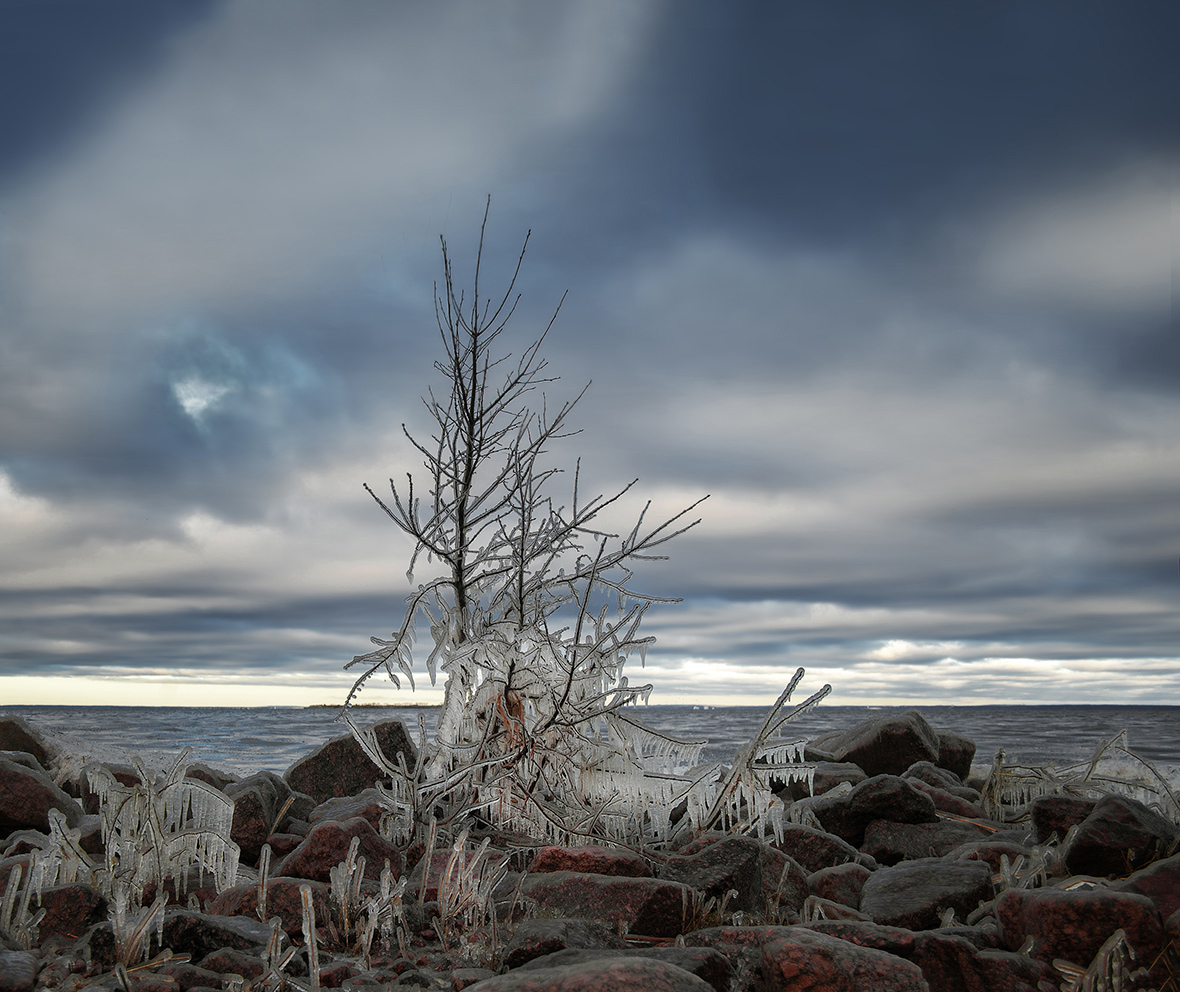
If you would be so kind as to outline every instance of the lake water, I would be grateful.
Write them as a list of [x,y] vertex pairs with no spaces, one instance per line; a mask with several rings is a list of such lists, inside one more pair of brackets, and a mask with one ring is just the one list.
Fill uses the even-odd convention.
[[[70,752],[115,757],[127,752],[138,754],[151,765],[162,768],[186,746],[195,748],[192,760],[241,775],[264,769],[281,773],[296,760],[330,738],[347,733],[334,708],[241,708],[0,706],[0,715],[16,715],[60,741]],[[989,764],[998,748],[1004,748],[1009,762],[1068,764],[1088,758],[1097,746],[1125,728],[1133,751],[1162,767],[1173,781],[1180,779],[1180,707],[1174,706],[932,706],[919,709],[936,730],[951,730],[977,742],[976,763]],[[652,727],[683,737],[709,740],[702,760],[728,760],[753,735],[767,712],[765,707],[706,707],[655,705],[626,711]],[[814,739],[829,732],[849,729],[866,718],[904,713],[907,707],[819,706],[790,723],[784,736]],[[352,711],[361,725],[392,718],[406,720],[416,740],[419,714],[432,733],[438,708],[366,707]]]

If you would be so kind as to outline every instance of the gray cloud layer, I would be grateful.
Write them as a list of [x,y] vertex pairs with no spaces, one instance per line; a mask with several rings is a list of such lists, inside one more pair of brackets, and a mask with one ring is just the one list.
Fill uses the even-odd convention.
[[1009,3],[978,11],[639,3],[274,4],[233,0],[200,6],[121,3],[97,26],[82,3],[20,8],[17,57],[0,69],[5,140],[0,169],[0,676],[95,673],[216,681],[298,678],[336,699],[340,664],[398,621],[408,550],[359,488],[413,468],[399,425],[418,422],[436,341],[430,305],[440,231],[467,269],[485,194],[493,193],[488,270],[506,275],[527,227],[534,229],[517,329],[519,347],[570,289],[549,353],[565,396],[595,380],[578,414],[585,431],[565,449],[606,490],[635,476],[669,513],[709,491],[702,525],[647,574],[647,588],[687,600],[652,613],[651,677],[663,694],[752,700],[802,662],[844,699],[1180,701],[1176,509],[1180,455],[1180,350],[1175,319],[1177,161],[1174,71],[1168,45],[1180,17],[1165,3],[1083,11],[1073,5]]

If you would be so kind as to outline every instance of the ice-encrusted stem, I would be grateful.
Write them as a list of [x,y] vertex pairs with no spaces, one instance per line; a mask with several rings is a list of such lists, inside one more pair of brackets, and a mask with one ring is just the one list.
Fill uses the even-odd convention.
[[320,977],[315,911],[311,886],[304,884],[299,886],[302,908],[302,924],[304,935],[305,945],[308,951],[308,961],[310,985],[311,992],[318,992]]

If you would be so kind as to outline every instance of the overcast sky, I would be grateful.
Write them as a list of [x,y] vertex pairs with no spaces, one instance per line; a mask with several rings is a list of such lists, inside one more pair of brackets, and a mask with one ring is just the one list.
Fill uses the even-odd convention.
[[[583,485],[606,492],[639,475],[638,497],[667,515],[708,492],[701,525],[637,575],[637,587],[684,601],[651,611],[646,628],[659,639],[638,679],[654,682],[653,702],[769,703],[799,664],[809,690],[831,681],[833,703],[1180,702],[1180,335],[1176,323],[1180,153],[1179,7],[1175,3],[702,2],[314,2],[310,0],[0,0],[0,703],[100,702],[229,705],[342,701],[351,679],[341,665],[401,622],[409,546],[362,489],[416,468],[399,426],[421,424],[420,394],[436,380],[432,290],[445,234],[462,278],[469,276],[485,196],[492,195],[484,279],[504,284],[528,228],[533,230],[508,345],[519,352],[570,291],[547,347],[557,401],[594,382],[575,417],[583,432],[555,456],[582,459]],[[438,701],[420,682],[417,695],[367,692],[369,700]]]

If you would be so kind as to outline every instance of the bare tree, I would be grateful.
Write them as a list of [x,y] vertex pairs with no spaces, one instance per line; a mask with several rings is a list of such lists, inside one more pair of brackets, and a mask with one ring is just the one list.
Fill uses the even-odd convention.
[[[516,359],[495,349],[520,300],[515,288],[528,243],[527,235],[506,291],[488,299],[481,288],[486,209],[469,300],[458,288],[447,244],[442,240],[444,282],[435,295],[435,313],[445,356],[435,364],[447,387],[445,396],[429,390],[423,401],[435,427],[428,442],[403,429],[409,442],[424,459],[425,487],[408,474],[404,488],[391,481],[391,501],[366,488],[394,523],[416,542],[408,573],[411,579],[423,555],[442,572],[412,591],[400,629],[389,639],[372,638],[377,648],[349,663],[362,668],[345,703],[347,709],[367,680],[382,671],[399,684],[398,672],[414,683],[412,649],[418,622],[428,620],[432,642],[425,664],[433,683],[440,667],[447,675],[444,702],[432,747],[414,778],[415,806],[443,804],[451,816],[494,805],[541,826],[551,817],[577,830],[577,821],[601,820],[605,813],[592,805],[574,822],[565,808],[542,808],[546,798],[594,793],[579,784],[614,751],[621,772],[641,772],[634,755],[629,769],[618,727],[639,726],[616,711],[650,691],[650,685],[630,686],[622,668],[629,655],[642,656],[653,639],[638,632],[645,609],[657,599],[630,586],[632,563],[659,557],[655,549],[697,523],[685,518],[697,503],[656,526],[645,526],[646,506],[628,535],[611,534],[597,526],[598,517],[632,488],[634,481],[609,497],[582,498],[579,466],[575,467],[568,507],[550,495],[560,469],[544,462],[552,441],[571,435],[569,416],[584,392],[555,408],[529,406],[530,395],[554,380],[540,349],[561,308],[559,303],[543,332]],[[699,743],[668,740],[661,748],[699,753]]]
[[[446,384],[445,396],[430,390],[423,400],[434,425],[429,441],[402,429],[424,462],[425,483],[409,474],[403,487],[390,480],[391,498],[384,499],[365,487],[393,522],[416,542],[408,576],[426,559],[439,573],[412,591],[401,626],[389,639],[371,638],[376,648],[348,663],[361,669],[345,702],[345,713],[369,678],[383,672],[400,687],[399,672],[414,684],[412,650],[418,623],[428,621],[432,643],[425,662],[432,684],[440,667],[448,678],[434,741],[423,746],[417,769],[391,765],[381,754],[374,736],[350,727],[394,781],[388,799],[399,834],[435,837],[439,827],[454,835],[473,816],[568,844],[595,838],[639,841],[668,837],[672,806],[705,777],[682,774],[696,764],[705,741],[680,740],[645,727],[622,707],[648,695],[651,685],[630,686],[623,665],[634,655],[642,661],[652,638],[639,633],[643,615],[652,602],[675,602],[639,592],[630,584],[635,563],[662,558],[660,547],[699,523],[688,516],[701,500],[657,524],[647,524],[648,503],[625,535],[605,531],[598,521],[638,480],[609,496],[582,496],[579,464],[574,466],[567,505],[551,495],[561,471],[545,460],[552,442],[575,433],[568,420],[582,394],[551,409],[540,389],[554,380],[540,350],[562,307],[559,303],[543,332],[515,359],[496,347],[519,302],[516,283],[528,244],[527,235],[506,291],[487,298],[480,285],[488,210],[484,213],[470,298],[458,289],[446,240],[442,241],[444,282],[435,288],[435,314],[445,356],[435,366]],[[709,809],[715,794],[696,804]]]

